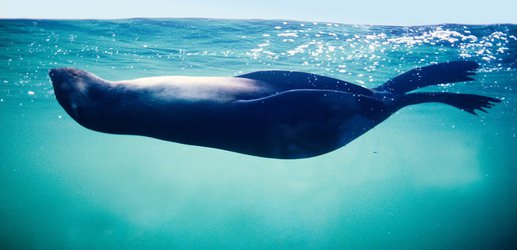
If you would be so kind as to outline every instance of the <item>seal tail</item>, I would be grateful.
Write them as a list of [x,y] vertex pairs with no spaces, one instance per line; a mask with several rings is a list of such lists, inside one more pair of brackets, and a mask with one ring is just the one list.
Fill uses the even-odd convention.
[[450,83],[467,81],[471,81],[475,80],[469,76],[475,75],[475,71],[480,67],[476,62],[466,61],[451,61],[443,63],[413,69],[397,76],[389,80],[380,86],[374,89],[377,91],[386,91],[397,95],[401,95],[416,89],[424,87],[446,83]]

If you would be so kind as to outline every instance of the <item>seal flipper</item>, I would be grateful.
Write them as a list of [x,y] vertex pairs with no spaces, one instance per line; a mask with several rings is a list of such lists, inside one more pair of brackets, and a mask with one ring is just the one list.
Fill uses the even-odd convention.
[[[291,109],[303,111],[302,113],[306,112],[309,109],[300,109],[299,103],[310,103],[311,105],[310,110],[320,110],[323,112],[330,108],[339,110],[343,112],[351,113],[365,111],[363,112],[374,111],[384,111],[386,106],[381,101],[367,96],[354,94],[346,92],[332,90],[318,89],[293,89],[269,96],[255,99],[234,101],[234,105],[271,105],[273,113],[281,112],[273,107],[281,105],[282,108],[286,110]],[[268,107],[259,107],[262,108],[270,108]]]
[[419,88],[446,83],[450,83],[475,80],[469,76],[475,75],[475,71],[480,67],[476,62],[466,61],[449,61],[451,62],[442,63],[413,69],[395,77],[386,82],[382,85],[374,89],[378,91],[387,91],[391,93],[400,95]]
[[262,146],[250,149],[246,148],[247,143],[240,144],[237,151],[260,156],[285,159],[307,158],[330,152],[345,145],[375,126],[385,118],[383,114],[389,114],[386,110],[386,106],[381,102],[370,97],[337,91],[306,89],[292,90],[266,97],[252,100],[243,100],[234,102],[233,107],[238,109],[240,125],[235,131],[240,134],[239,138],[246,138],[249,133],[254,133],[259,140],[255,140],[253,144]]
[[423,92],[418,93],[412,93],[403,95],[398,102],[400,106],[398,108],[406,106],[411,105],[429,102],[437,102],[446,104],[450,105],[474,115],[478,115],[474,112],[477,110],[487,113],[486,109],[493,107],[495,103],[501,102],[501,100],[494,98],[480,95],[470,94],[442,93]]
[[427,92],[411,93],[407,94],[405,93],[423,87],[445,83],[451,83],[465,81],[474,81],[470,76],[474,75],[479,66],[476,62],[466,61],[450,61],[452,62],[441,63],[411,70],[393,78],[382,85],[374,89],[376,91],[385,91],[390,93],[396,95],[396,99],[394,111],[406,106],[429,102],[437,102],[450,105],[474,115],[476,110],[487,112],[485,109],[493,107],[495,103],[501,102],[501,100],[490,97],[472,94],[441,93]]
[[329,77],[313,74],[301,72],[272,70],[273,71],[259,71],[237,76],[235,77],[246,78],[261,81],[271,84],[275,88],[276,88],[281,92],[298,89],[333,90],[357,94],[361,95],[370,96],[373,94],[371,90],[349,82]]

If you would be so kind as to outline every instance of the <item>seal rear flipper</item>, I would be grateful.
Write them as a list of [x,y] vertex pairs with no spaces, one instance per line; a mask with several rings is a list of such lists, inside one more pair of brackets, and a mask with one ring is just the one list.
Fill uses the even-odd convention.
[[281,92],[292,90],[301,90],[305,89],[322,90],[333,90],[361,95],[370,96],[373,94],[371,90],[355,84],[341,80],[329,77],[313,74],[301,72],[289,71],[272,70],[270,71],[259,71],[236,76],[236,77],[252,79],[268,83]]
[[429,102],[437,102],[446,104],[450,105],[474,115],[478,115],[474,112],[477,110],[487,113],[486,109],[493,107],[497,103],[501,102],[501,100],[494,98],[480,95],[470,94],[443,93],[423,92],[420,93],[413,93],[407,94],[402,96],[399,101],[400,107],[417,104]]
[[475,75],[475,71],[480,67],[476,62],[466,61],[452,61],[450,62],[442,63],[413,69],[395,77],[375,89],[378,91],[387,91],[396,94],[403,94],[416,89],[428,86],[449,83],[468,81],[475,80],[469,76]]

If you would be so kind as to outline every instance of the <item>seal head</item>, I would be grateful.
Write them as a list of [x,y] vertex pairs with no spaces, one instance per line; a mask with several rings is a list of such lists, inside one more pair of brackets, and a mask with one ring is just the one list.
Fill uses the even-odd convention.
[[49,75],[52,81],[54,92],[58,101],[68,114],[82,125],[90,129],[99,130],[90,126],[93,124],[102,124],[100,123],[93,123],[90,121],[100,120],[104,119],[106,115],[105,111],[109,104],[116,101],[116,96],[114,91],[106,91],[107,88],[112,88],[111,83],[85,71],[73,68],[58,68],[49,70]]

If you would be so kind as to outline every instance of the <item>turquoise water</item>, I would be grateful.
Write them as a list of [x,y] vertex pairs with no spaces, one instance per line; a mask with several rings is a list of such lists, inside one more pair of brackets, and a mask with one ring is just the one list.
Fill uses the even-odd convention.
[[[515,85],[517,81],[517,25],[489,25],[483,26],[445,25],[410,27],[368,26],[272,20],[133,19],[129,20],[48,21],[44,20],[0,20],[0,249],[416,249],[517,248],[517,111]],[[107,79],[116,80],[162,75],[230,76],[265,69],[281,69],[302,71],[325,75],[373,87],[404,71],[437,62],[466,59],[481,63],[477,81],[432,87],[425,90],[482,94],[503,99],[502,103],[477,117],[444,105],[425,104],[404,108],[375,128],[343,148],[319,157],[292,161],[258,158],[215,149],[189,146],[142,137],[102,134],[85,129],[73,121],[57,103],[47,73],[50,68],[71,66],[87,70]]]

